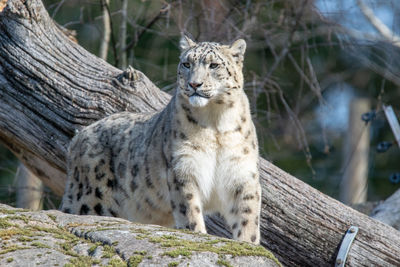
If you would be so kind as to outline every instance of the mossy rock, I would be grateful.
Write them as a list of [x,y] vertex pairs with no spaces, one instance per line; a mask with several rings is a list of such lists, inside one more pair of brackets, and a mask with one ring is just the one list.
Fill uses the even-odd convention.
[[34,266],[46,265],[51,266],[90,266],[94,265],[111,266],[145,266],[149,264],[167,266],[237,266],[244,266],[251,262],[253,267],[258,266],[281,266],[275,257],[268,251],[262,247],[208,235],[165,228],[159,226],[135,224],[122,219],[94,216],[81,216],[65,214],[58,211],[46,211],[34,212],[13,208],[0,204],[0,266],[23,266],[29,263]]

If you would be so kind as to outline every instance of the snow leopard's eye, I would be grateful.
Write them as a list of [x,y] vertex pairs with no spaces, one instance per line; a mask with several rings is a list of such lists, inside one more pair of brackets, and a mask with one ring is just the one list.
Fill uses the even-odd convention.
[[190,63],[186,62],[182,63],[182,64],[184,67],[189,69],[190,67]]
[[212,63],[209,65],[210,69],[215,69],[220,65],[217,63]]

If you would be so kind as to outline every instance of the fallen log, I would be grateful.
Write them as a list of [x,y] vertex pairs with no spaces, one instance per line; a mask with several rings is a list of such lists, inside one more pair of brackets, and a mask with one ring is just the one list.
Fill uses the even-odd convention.
[[[62,194],[65,181],[65,154],[67,146],[75,131],[107,115],[120,111],[148,112],[161,109],[171,97],[160,90],[140,71],[129,68],[123,72],[91,54],[70,40],[50,18],[40,0],[7,0],[7,6],[0,13],[0,140],[32,171],[57,193]],[[351,226],[359,226],[359,231],[349,253],[347,260],[348,266],[400,266],[400,237],[398,231],[389,226],[374,220],[327,196],[281,170],[261,158],[261,180],[263,188],[262,215],[261,221],[262,245],[271,250],[285,266],[332,266],[335,262],[337,253],[346,230]],[[217,217],[213,217],[206,222],[211,233],[223,236],[230,236]]]

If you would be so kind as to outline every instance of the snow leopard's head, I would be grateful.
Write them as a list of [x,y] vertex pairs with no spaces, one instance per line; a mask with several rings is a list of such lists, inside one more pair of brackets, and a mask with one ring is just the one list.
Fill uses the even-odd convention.
[[182,36],[180,43],[181,54],[178,69],[178,92],[194,107],[205,107],[209,102],[223,103],[223,99],[230,95],[236,91],[242,90],[243,86],[243,76],[242,72],[243,60],[246,47],[246,42],[241,39],[234,42],[230,45],[224,45],[212,42],[203,42],[197,43],[186,36]]

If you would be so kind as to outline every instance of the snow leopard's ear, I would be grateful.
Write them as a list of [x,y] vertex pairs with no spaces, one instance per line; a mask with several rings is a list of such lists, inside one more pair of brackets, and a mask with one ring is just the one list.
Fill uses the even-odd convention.
[[182,34],[179,45],[182,52],[190,48],[195,46],[197,44],[194,41],[184,34]]
[[237,40],[231,44],[229,48],[235,61],[240,62],[242,62],[243,61],[246,48],[246,44],[245,40],[241,39],[239,39]]

